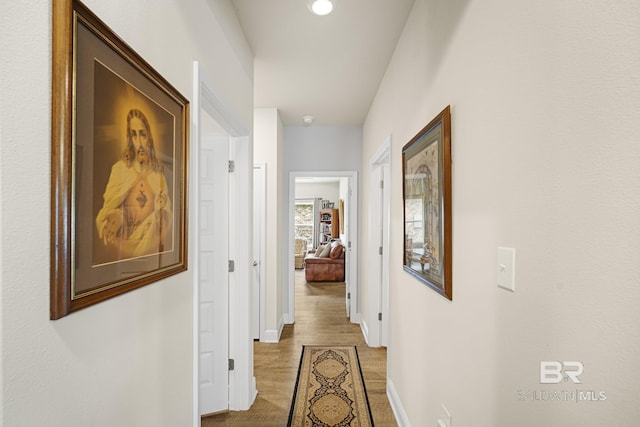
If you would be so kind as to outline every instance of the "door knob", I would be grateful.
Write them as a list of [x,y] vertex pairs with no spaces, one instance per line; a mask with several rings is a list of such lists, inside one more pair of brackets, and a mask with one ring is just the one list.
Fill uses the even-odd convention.
[[254,267],[258,265],[258,261],[253,261],[253,264],[252,264]]

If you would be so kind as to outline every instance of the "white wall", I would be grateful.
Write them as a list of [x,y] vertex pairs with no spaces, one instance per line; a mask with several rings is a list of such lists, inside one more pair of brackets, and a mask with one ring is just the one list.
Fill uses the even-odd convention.
[[284,159],[285,173],[292,171],[347,171],[351,170],[360,171],[362,150],[362,128],[358,126],[285,126],[284,131]]
[[[388,135],[392,133],[392,170],[401,171],[401,147],[449,103],[452,108],[453,204],[453,302],[449,302],[402,270],[402,179],[393,179],[391,221],[391,334],[388,352],[388,376],[406,416],[413,426],[433,425],[444,413],[440,404],[447,405],[456,426],[568,426],[635,425],[640,417],[640,376],[636,365],[640,351],[639,277],[640,233],[640,143],[640,88],[637,77],[640,73],[640,2],[628,0],[595,2],[542,0],[537,2],[417,0],[364,126],[363,168]],[[584,363],[583,383],[539,384],[539,362],[544,360],[575,360]],[[496,254],[498,245],[517,248],[515,294],[496,287]],[[606,401],[577,402],[519,400],[518,390],[550,393],[564,390],[605,392]],[[368,193],[363,192],[363,205],[366,212]],[[367,173],[361,188],[369,188]]]
[[[285,133],[284,144],[284,163],[285,173],[288,177],[290,172],[341,171],[356,171],[360,175],[362,168],[362,128],[358,126],[287,126],[283,129]],[[334,207],[337,209],[339,200],[348,191],[344,182],[336,187],[336,199],[329,199],[335,203]],[[288,211],[288,200],[284,200],[285,204],[283,213]],[[284,233],[282,239],[288,239],[288,234]],[[286,194],[289,194],[288,181],[287,181]]]
[[[359,176],[361,172],[362,146],[362,126],[285,126],[284,131],[284,170],[285,176],[289,177],[291,172],[342,171],[356,171]],[[293,213],[289,211],[289,202],[285,197],[280,208],[287,218]],[[282,268],[287,272],[289,267],[287,254],[282,259]],[[285,229],[280,237],[281,241],[289,241],[288,229]],[[289,183],[288,178],[285,182],[284,194],[289,194]],[[336,199],[334,207],[338,207]],[[359,242],[352,242],[354,246]]]
[[337,209],[339,196],[339,181],[333,182],[316,182],[312,183],[304,182],[297,182],[295,190],[296,199],[306,199],[321,198],[335,203]]
[[[37,0],[28,2],[7,2],[0,17],[0,178],[1,220],[0,265],[2,288],[2,425],[188,426],[192,421],[192,270],[188,271],[72,314],[54,322],[49,320],[50,181],[51,61],[51,1]],[[119,0],[110,1],[86,0],[88,6],[186,97],[191,98],[193,60],[200,60],[245,123],[252,123],[253,99],[251,54],[237,31],[226,35],[221,28],[234,28],[237,24],[232,14],[222,14],[216,19],[205,0],[190,1],[164,0],[154,3]],[[246,51],[234,53],[244,43]]]
[[268,332],[268,341],[276,341],[284,323],[285,291],[282,266],[283,260],[286,256],[287,245],[282,243],[289,240],[278,241],[278,237],[287,230],[286,221],[281,212],[282,199],[286,200],[286,195],[281,191],[284,185],[283,158],[283,129],[278,110],[274,108],[259,108],[254,111],[254,161],[266,164],[267,177],[266,181],[266,239],[267,249],[265,291],[266,300],[265,327]]

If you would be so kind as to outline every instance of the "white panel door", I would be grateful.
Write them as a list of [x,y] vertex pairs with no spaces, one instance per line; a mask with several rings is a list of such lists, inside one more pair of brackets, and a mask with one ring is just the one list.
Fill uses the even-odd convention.
[[228,178],[229,136],[205,132],[207,120],[214,121],[208,115],[203,114],[203,131],[201,137],[199,159],[199,213],[200,217],[199,242],[199,380],[199,409],[201,415],[227,410],[229,406],[229,373],[228,369],[229,349],[229,324],[229,285]]
[[390,190],[391,186],[390,179],[390,166],[387,162],[381,165],[383,187],[381,197],[381,228],[382,232],[381,239],[382,254],[381,267],[381,311],[382,315],[381,334],[381,346],[388,346],[389,336],[389,298],[390,242],[390,232],[389,228],[390,220]]
[[251,311],[252,317],[251,321],[252,335],[253,339],[260,340],[261,321],[262,317],[261,308],[261,278],[262,250],[264,243],[264,217],[266,209],[265,202],[265,164],[260,165],[254,165],[253,174],[253,239],[252,304]]
[[350,211],[352,204],[351,180],[350,177],[347,181],[348,189],[344,207],[343,218],[344,223],[343,226],[345,236],[347,241],[342,243],[345,245],[345,295],[346,317],[351,318],[351,266],[352,258],[351,250],[352,242],[351,225],[349,220],[350,216]]

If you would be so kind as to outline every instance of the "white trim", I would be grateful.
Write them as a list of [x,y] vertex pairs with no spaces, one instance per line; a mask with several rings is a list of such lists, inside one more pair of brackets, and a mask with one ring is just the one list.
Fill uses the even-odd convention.
[[[390,215],[389,208],[390,204],[388,199],[390,194],[390,173],[384,174],[385,166],[390,172],[391,162],[391,134],[370,159],[369,164],[370,181],[369,190],[369,227],[368,231],[369,251],[368,259],[371,264],[369,286],[368,291],[369,298],[367,310],[368,318],[368,346],[379,347],[386,344],[383,339],[383,322],[388,325],[389,314],[388,299],[389,273],[390,229],[389,223]],[[383,319],[382,323],[378,318],[378,313],[382,313]],[[384,182],[384,189],[380,189],[380,179]],[[380,245],[382,249],[382,257],[379,252]],[[387,222],[383,224],[385,217]]]
[[382,268],[382,257],[379,252],[381,241],[381,190],[379,186],[379,182],[381,178],[380,168],[376,164],[372,162],[369,173],[369,196],[368,221],[369,227],[367,231],[368,235],[368,256],[367,254],[369,276],[368,285],[368,297],[366,313],[367,313],[367,321],[370,325],[367,342],[370,347],[380,347],[380,338],[381,326],[377,314],[382,312],[380,302],[381,298]]
[[287,261],[288,283],[288,303],[286,307],[285,320],[287,324],[295,323],[295,297],[294,252],[294,226],[295,220],[294,216],[295,202],[295,178],[300,177],[347,177],[349,181],[350,198],[351,202],[349,212],[350,233],[349,238],[352,243],[350,257],[351,261],[347,266],[345,274],[349,284],[351,293],[350,310],[350,321],[357,324],[360,319],[358,300],[359,285],[358,280],[358,255],[359,243],[358,232],[359,228],[358,213],[360,203],[358,193],[358,171],[291,171],[289,175],[288,244]]
[[258,392],[257,388],[257,384],[255,376],[253,376],[251,385],[250,389],[252,390],[253,394],[251,397],[251,402],[255,402],[256,397],[257,399]]
[[[197,259],[192,261],[190,266],[193,275],[192,290],[193,299],[192,338],[193,349],[192,372],[192,426],[201,427],[201,418],[199,408],[199,352],[200,347],[199,338],[199,282],[198,263]],[[189,198],[197,203],[199,199],[200,187],[194,184],[198,181],[199,173],[199,162],[191,161],[198,158],[200,147],[200,83],[197,61],[194,65],[193,94],[193,104],[191,114],[191,127],[189,182]],[[190,226],[189,253],[194,254],[199,247],[199,233],[192,231],[200,229],[200,215],[196,213],[198,209],[196,205],[196,209],[189,209]]]
[[[233,137],[248,136],[250,132],[249,129],[237,115],[230,103],[226,100],[213,81],[203,70],[198,64],[198,61],[194,61],[195,74],[200,72],[199,79],[201,91],[201,96],[202,108],[208,112],[215,120],[223,128]],[[198,80],[193,81],[198,82]]]
[[389,400],[391,408],[394,414],[394,416],[399,427],[411,427],[411,424],[401,402],[400,398],[392,381],[388,376],[386,380],[387,387],[386,388],[387,396]]
[[278,341],[280,338],[285,325],[285,316],[283,315],[280,319],[278,325]]
[[358,324],[362,323],[361,322],[361,313],[359,312],[355,313],[351,313],[350,319],[351,323]]
[[[191,167],[191,183],[196,201],[199,191],[195,183],[198,176],[198,161],[200,121],[200,109],[206,110],[231,137],[231,157],[236,163],[236,171],[230,178],[230,198],[229,202],[230,220],[229,229],[231,244],[229,250],[230,258],[236,261],[236,272],[230,276],[229,305],[229,356],[235,359],[236,369],[229,374],[229,409],[248,409],[253,402],[257,392],[253,375],[253,341],[250,335],[250,270],[251,233],[252,227],[250,210],[252,205],[251,194],[250,168],[252,156],[249,129],[237,115],[231,105],[217,89],[217,85],[207,74],[197,61],[193,62],[193,102],[190,163]],[[196,256],[191,260],[194,278],[192,285],[193,293],[193,367],[192,371],[193,393],[193,426],[200,427],[198,374],[199,362],[199,342],[198,323],[199,319],[198,288],[198,261]],[[191,224],[191,253],[197,253],[199,221],[198,206],[190,212]]]
[[264,338],[261,337],[260,341],[268,343],[278,343],[280,339],[285,323],[285,316],[283,315],[280,319],[278,323],[278,330],[264,330]]
[[391,147],[392,135],[390,134],[385,140],[383,144],[379,148],[374,155],[371,156],[370,164],[374,164],[391,163]]
[[236,215],[230,217],[230,257],[235,260],[236,271],[230,275],[230,338],[229,343],[230,357],[235,360],[235,368],[230,375],[230,385],[235,386],[235,393],[230,393],[230,410],[247,410],[251,407],[255,393],[251,388],[254,383],[253,366],[253,338],[251,334],[251,284],[253,224],[252,219],[252,187],[253,177],[252,150],[249,135],[231,138],[231,159],[235,161],[236,167],[234,173],[230,174],[230,198],[229,203]]
[[390,321],[391,321],[389,300],[390,288],[390,271],[391,263],[390,259],[391,247],[391,190],[393,183],[393,179],[391,157],[391,136],[389,136],[388,142],[389,156],[386,163],[383,166],[384,181],[383,200],[383,246],[382,269],[381,306],[383,317],[381,324],[380,343],[383,346],[388,346],[390,331]]
[[266,215],[266,191],[267,165],[263,162],[258,162],[253,165],[254,170],[258,168],[263,186],[261,190],[260,205],[261,214],[260,239],[260,256],[259,265],[260,285],[259,294],[260,304],[259,311],[260,321],[259,340],[262,342],[267,342],[268,331],[265,329],[266,323],[266,232],[267,228]]
[[360,321],[360,325],[361,331],[363,335],[365,342],[368,346],[370,346],[369,341],[369,337],[368,339],[369,334],[368,327],[366,320],[364,320],[364,319]]
[[279,341],[279,337],[280,335],[278,330],[272,329],[268,329],[270,330],[264,330],[263,336],[261,336],[260,341],[260,342],[269,343],[278,343]]

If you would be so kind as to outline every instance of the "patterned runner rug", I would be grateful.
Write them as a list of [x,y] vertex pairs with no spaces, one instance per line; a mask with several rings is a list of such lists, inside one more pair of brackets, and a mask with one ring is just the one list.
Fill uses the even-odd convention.
[[291,406],[288,423],[288,427],[311,426],[369,427],[374,425],[357,353],[356,346],[303,346],[299,370]]

